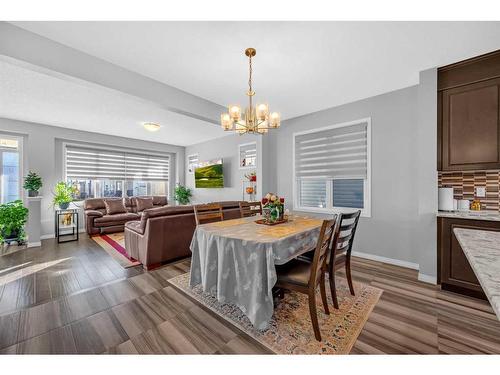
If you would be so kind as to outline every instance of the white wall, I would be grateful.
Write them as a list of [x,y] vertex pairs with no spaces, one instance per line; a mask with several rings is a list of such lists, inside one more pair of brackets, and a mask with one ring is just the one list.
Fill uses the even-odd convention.
[[[62,145],[63,141],[85,142],[102,145],[106,147],[121,147],[139,150],[148,150],[173,153],[172,173],[180,183],[184,183],[184,147],[124,138],[57,127],[2,118],[0,118],[0,132],[16,135],[23,137],[24,155],[24,175],[29,170],[33,170],[41,175],[44,184],[41,193],[43,195],[41,213],[42,226],[41,231],[42,236],[54,235],[54,225],[53,210],[51,206],[52,189],[58,181],[62,180],[63,174],[62,156],[63,152]],[[175,185],[176,180],[171,180],[171,186]],[[82,217],[79,221],[83,224]]]

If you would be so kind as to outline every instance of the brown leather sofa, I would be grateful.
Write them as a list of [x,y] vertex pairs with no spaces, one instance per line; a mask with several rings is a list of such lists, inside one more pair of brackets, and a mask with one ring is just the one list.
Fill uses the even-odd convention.
[[[125,224],[125,246],[128,256],[141,262],[145,269],[150,269],[166,262],[192,255],[189,249],[196,225],[193,206],[173,206],[171,207],[155,208],[144,211],[140,220],[134,221],[130,221]],[[223,208],[224,220],[232,219],[240,217],[239,202],[219,202]]]
[[[84,202],[84,213],[86,230],[89,235],[111,233],[124,231],[125,222],[141,219],[142,212],[138,210],[136,197],[128,197],[126,198],[96,198],[86,199]],[[127,212],[110,215],[107,215],[105,203],[108,200],[123,200],[123,202]],[[153,208],[160,208],[166,206],[168,203],[166,196],[153,196]],[[147,196],[139,196],[139,198],[147,198]]]

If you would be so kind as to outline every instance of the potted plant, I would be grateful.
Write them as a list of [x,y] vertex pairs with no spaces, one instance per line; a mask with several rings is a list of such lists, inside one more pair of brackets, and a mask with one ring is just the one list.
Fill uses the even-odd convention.
[[9,245],[11,241],[15,241],[19,244],[23,244],[25,237],[24,225],[26,224],[28,213],[28,209],[23,204],[22,200],[17,200],[0,205],[0,243],[7,242]]
[[41,177],[36,173],[32,171],[29,171],[29,172],[25,178],[23,188],[28,191],[28,196],[30,197],[34,197],[38,196],[39,191],[43,184],[42,181]]
[[185,187],[181,185],[177,185],[175,189],[174,199],[180,204],[183,205],[189,204],[191,196],[192,196],[191,189]]
[[52,201],[54,206],[58,205],[60,209],[68,209],[69,205],[73,200],[73,195],[77,193],[77,189],[71,185],[65,182],[61,181],[56,184],[55,189],[53,193],[53,199]]

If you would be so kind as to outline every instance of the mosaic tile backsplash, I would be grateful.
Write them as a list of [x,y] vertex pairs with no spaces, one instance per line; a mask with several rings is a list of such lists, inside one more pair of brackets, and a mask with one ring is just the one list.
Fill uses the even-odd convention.
[[[491,170],[487,171],[448,172],[438,172],[438,187],[454,187],[454,199],[466,199],[470,200],[477,199],[481,200],[481,209],[484,210],[500,211],[500,195],[499,191],[500,181],[500,170]],[[486,197],[476,198],[475,196],[475,187],[486,187]]]

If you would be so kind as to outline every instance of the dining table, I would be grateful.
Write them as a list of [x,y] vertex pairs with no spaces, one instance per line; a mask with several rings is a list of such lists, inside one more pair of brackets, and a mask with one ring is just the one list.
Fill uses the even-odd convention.
[[217,298],[220,303],[232,303],[242,310],[256,329],[263,330],[267,328],[274,309],[273,288],[277,280],[276,266],[282,265],[302,254],[315,248],[323,220],[311,217],[294,215],[293,220],[274,225],[260,224],[256,222],[262,216],[253,216],[198,225],[194,233],[190,247],[192,253],[190,275],[190,288],[201,284],[203,291]]

